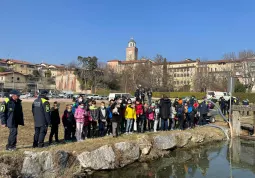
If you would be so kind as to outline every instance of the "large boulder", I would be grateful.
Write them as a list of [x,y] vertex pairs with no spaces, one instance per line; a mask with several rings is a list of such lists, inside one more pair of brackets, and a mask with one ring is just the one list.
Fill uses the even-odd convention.
[[173,134],[168,134],[170,135],[165,135],[163,136],[159,135],[154,137],[154,146],[156,149],[163,150],[168,150],[176,147],[177,145],[177,140],[175,135]]
[[116,155],[118,155],[117,160],[117,164],[121,167],[123,167],[134,162],[139,159],[140,153],[139,145],[135,143],[125,142],[122,142],[114,144]]
[[140,138],[139,137],[137,142],[141,151],[142,155],[147,155],[149,154],[152,147],[152,144],[148,135],[142,135]]
[[110,169],[114,169],[115,165],[115,154],[111,146],[105,145],[93,151],[89,152],[88,151],[84,152],[77,156],[80,166],[86,170],[101,170]]
[[177,147],[181,148],[187,145],[191,139],[192,138],[192,134],[188,132],[182,131],[184,132],[179,132],[174,134],[177,139]]
[[37,152],[26,151],[24,152],[25,156],[21,173],[22,173],[23,176],[28,177],[55,177],[54,170],[52,153],[48,152],[49,151]]

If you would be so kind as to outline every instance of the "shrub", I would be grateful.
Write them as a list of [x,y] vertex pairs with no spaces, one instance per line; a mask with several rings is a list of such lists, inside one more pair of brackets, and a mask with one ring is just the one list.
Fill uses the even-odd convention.
[[248,99],[249,99],[250,104],[251,103],[255,103],[255,93],[243,93],[237,92],[239,93],[233,93],[233,96],[238,97],[241,103],[243,101],[241,100]]

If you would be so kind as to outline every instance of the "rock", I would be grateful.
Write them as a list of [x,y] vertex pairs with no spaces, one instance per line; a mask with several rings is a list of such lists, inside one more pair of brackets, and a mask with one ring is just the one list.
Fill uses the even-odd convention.
[[177,146],[177,140],[175,135],[174,134],[170,134],[170,135],[161,136],[159,135],[154,137],[154,147],[160,150],[166,150],[171,149]]
[[56,160],[55,161],[56,165],[61,169],[65,169],[67,166],[68,161],[70,154],[68,152],[61,150],[60,150],[56,152],[55,157]]
[[93,151],[89,152],[84,152],[77,156],[79,163],[85,170],[90,170],[88,169],[97,170],[114,169],[115,165],[115,154],[111,146],[105,145]]
[[192,137],[192,134],[188,132],[183,131],[183,132],[176,133],[174,134],[177,138],[177,147],[181,148],[187,145]]
[[200,134],[193,134],[192,138],[191,139],[192,142],[197,143],[202,143],[204,140],[204,135]]
[[138,142],[137,140],[140,150],[142,151],[142,155],[148,155],[150,152],[152,145],[151,141],[150,140],[148,135],[143,135],[142,137],[138,138]]
[[39,152],[38,153],[36,152],[26,151],[24,152],[25,156],[21,173],[24,175],[22,176],[33,177],[54,177],[53,158],[51,153],[47,151]]
[[117,162],[118,162],[120,167],[124,167],[124,166],[132,163],[139,159],[140,153],[139,145],[134,143],[126,142],[122,142],[114,144],[115,149],[118,154],[118,158]]
[[0,177],[11,178],[13,175],[12,171],[12,167],[9,165],[2,163],[0,163]]

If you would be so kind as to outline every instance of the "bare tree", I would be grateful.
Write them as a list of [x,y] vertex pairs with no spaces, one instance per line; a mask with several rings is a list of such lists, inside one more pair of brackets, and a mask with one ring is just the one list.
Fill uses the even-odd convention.
[[154,57],[154,62],[157,63],[163,63],[164,61],[164,57],[162,55],[158,54]]

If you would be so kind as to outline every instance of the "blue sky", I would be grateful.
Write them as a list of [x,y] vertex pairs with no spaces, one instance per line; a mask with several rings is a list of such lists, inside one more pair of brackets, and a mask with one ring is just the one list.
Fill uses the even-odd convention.
[[136,40],[139,51],[139,57],[143,56],[154,57],[157,53],[161,54],[170,61],[176,61],[188,58],[195,59],[199,57],[203,59],[213,60],[221,58],[225,52],[239,51],[245,49],[254,49],[255,37],[255,13],[254,9],[255,5],[255,0],[159,0],[86,0],[43,0],[39,1],[31,0],[0,0],[0,58],[12,58],[36,62],[45,62],[57,64],[66,63],[77,59],[77,56],[88,56],[93,55],[98,57],[100,61],[106,61],[112,59],[125,59],[125,49],[131,36]]

